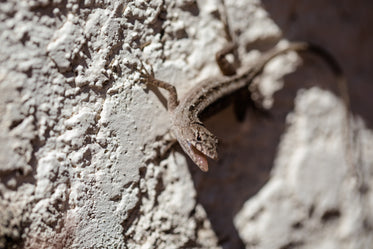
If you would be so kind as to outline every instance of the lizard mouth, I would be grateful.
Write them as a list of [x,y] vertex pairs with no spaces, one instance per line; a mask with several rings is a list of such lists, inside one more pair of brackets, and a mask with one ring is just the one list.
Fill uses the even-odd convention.
[[202,171],[207,172],[208,170],[208,164],[207,157],[212,158],[210,159],[216,160],[218,159],[216,151],[211,152],[207,151],[202,151],[196,148],[197,147],[190,143],[188,143],[190,153],[192,154],[191,157],[191,158],[197,165]]
[[202,171],[207,172],[208,170],[208,165],[207,156],[203,153],[197,149],[191,144],[189,144],[189,148],[190,147],[193,154],[193,158],[192,159]]

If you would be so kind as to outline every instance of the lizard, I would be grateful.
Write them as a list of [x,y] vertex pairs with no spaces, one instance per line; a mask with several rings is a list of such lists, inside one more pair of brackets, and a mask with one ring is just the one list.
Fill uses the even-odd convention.
[[[208,79],[198,84],[194,87],[180,100],[178,98],[176,88],[170,83],[156,79],[152,67],[149,72],[141,62],[140,76],[147,84],[168,90],[169,95],[167,105],[171,123],[171,130],[183,150],[202,171],[208,172],[208,163],[207,158],[218,160],[218,155],[217,151],[218,139],[205,126],[201,120],[201,116],[207,108],[225,97],[233,94],[242,90],[248,90],[248,88],[253,81],[263,70],[266,64],[275,57],[290,51],[301,52],[310,52],[319,56],[327,62],[337,79],[338,85],[348,113],[349,100],[348,95],[347,85],[343,76],[341,68],[337,62],[331,54],[320,46],[306,42],[291,42],[286,48],[275,48],[261,56],[256,64],[241,71],[235,74],[235,71],[228,70],[228,75],[213,79]],[[228,53],[234,46],[230,45],[229,49],[225,48],[223,54]],[[219,66],[223,69],[222,62],[218,61]],[[222,58],[220,51],[216,57]]]

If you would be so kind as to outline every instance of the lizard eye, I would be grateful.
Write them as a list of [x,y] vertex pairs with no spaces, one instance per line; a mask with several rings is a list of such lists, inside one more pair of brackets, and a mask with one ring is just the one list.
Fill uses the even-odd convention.
[[201,138],[199,134],[197,136],[197,141],[201,141]]

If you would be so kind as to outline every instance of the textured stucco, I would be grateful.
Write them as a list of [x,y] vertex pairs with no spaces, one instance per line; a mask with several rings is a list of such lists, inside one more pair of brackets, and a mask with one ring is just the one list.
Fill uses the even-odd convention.
[[346,0],[286,1],[255,0],[235,1],[226,0],[228,19],[239,44],[238,53],[243,64],[254,63],[260,53],[272,47],[279,41],[303,40],[315,42],[330,50],[340,63],[347,76],[351,93],[352,112],[347,121],[340,96],[328,68],[317,58],[310,56],[300,57],[293,53],[280,57],[269,64],[257,83],[264,96],[270,115],[266,117],[249,113],[243,124],[237,122],[230,108],[209,119],[206,125],[220,138],[219,161],[211,163],[209,173],[201,173],[177,146],[170,147],[169,121],[165,103],[166,92],[144,86],[137,71],[140,60],[153,67],[157,77],[175,85],[180,96],[202,79],[221,75],[213,57],[226,42],[219,12],[219,1],[169,0],[140,1],[58,0],[2,1],[0,5],[0,248],[311,248],[346,248],[370,249],[373,244],[373,196],[372,192],[373,164],[373,116],[371,112],[373,35],[370,31],[372,2]]

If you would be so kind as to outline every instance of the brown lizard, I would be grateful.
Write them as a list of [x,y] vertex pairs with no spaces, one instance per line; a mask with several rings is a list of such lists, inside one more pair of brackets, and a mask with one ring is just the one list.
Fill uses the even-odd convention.
[[[168,83],[157,79],[155,79],[153,69],[149,72],[142,64],[140,72],[141,76],[147,84],[166,89],[169,93],[168,104],[168,111],[170,115],[171,125],[171,130],[182,148],[185,152],[202,171],[208,171],[208,164],[207,157],[211,158],[215,160],[218,158],[217,149],[218,140],[204,125],[200,119],[202,113],[210,106],[221,99],[238,91],[243,90],[247,90],[253,79],[261,73],[264,67],[270,60],[279,55],[289,51],[304,52],[311,52],[319,56],[325,60],[334,72],[338,80],[340,90],[348,112],[349,105],[347,86],[342,76],[342,72],[336,60],[325,50],[321,47],[304,42],[294,42],[282,49],[274,49],[264,54],[255,65],[235,75],[227,76],[223,76],[219,79],[209,80],[204,81],[197,85],[188,92],[179,103],[175,87]],[[224,53],[228,53],[231,50],[226,48]],[[219,66],[222,67],[220,62],[218,61]]]

